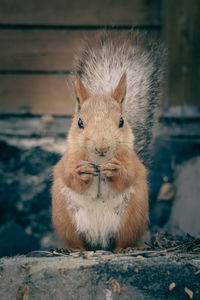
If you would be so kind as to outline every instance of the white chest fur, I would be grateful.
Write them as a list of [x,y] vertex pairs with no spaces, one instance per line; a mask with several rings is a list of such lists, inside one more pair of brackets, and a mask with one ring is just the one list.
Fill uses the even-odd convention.
[[122,192],[118,192],[111,189],[103,180],[101,183],[101,197],[99,198],[97,197],[98,189],[97,178],[95,178],[91,186],[83,193],[79,193],[75,192],[66,186],[62,188],[62,193],[65,197],[67,206],[71,210],[73,215],[74,223],[78,232],[84,235],[84,236],[89,243],[93,245],[101,245],[102,247],[106,247],[108,243],[110,238],[118,232],[120,224],[121,217],[127,205],[131,195],[134,193],[134,187],[131,187],[126,190]]

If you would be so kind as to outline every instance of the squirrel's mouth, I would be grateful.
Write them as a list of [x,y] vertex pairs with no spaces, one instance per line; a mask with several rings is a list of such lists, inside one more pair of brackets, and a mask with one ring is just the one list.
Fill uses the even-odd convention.
[[91,154],[90,152],[90,158],[89,156],[90,161],[91,161],[95,164],[100,165],[98,164],[102,164],[111,157],[110,156],[108,153],[99,153],[97,154],[96,152],[92,152]]
[[107,156],[103,153],[99,154],[100,157],[104,157]]
[[103,146],[99,147],[95,147],[94,151],[95,149],[95,154],[98,156],[102,157],[106,157],[107,156],[110,149],[110,147],[108,146],[101,147]]

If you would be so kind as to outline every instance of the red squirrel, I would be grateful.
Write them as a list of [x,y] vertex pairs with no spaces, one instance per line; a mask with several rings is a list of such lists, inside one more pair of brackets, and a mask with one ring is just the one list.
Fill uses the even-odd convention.
[[[133,37],[135,45],[128,39],[123,43],[116,43],[106,36],[98,40],[96,47],[87,46],[78,60],[77,72],[74,81],[76,108],[71,127],[68,134],[66,151],[61,159],[54,168],[53,174],[52,199],[52,219],[54,227],[60,239],[67,248],[74,249],[88,250],[105,249],[118,251],[122,248],[132,247],[138,243],[146,232],[148,225],[149,214],[148,197],[147,171],[140,156],[140,149],[146,147],[147,139],[144,133],[146,128],[149,135],[150,127],[147,120],[155,110],[156,104],[152,101],[157,101],[156,90],[159,84],[159,72],[156,68],[151,51],[143,49],[143,40],[137,32]],[[143,139],[139,139],[142,133]]]

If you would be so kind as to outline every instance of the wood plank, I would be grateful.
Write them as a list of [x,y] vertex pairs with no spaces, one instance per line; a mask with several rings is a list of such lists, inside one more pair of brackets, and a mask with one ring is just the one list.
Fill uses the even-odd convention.
[[74,55],[80,50],[80,42],[85,36],[91,40],[98,32],[94,30],[90,31],[85,31],[77,30],[79,31],[70,30],[58,31],[52,30],[48,31],[42,30],[0,30],[0,70],[68,70],[72,70],[74,66]]
[[[42,30],[0,30],[0,71],[16,70],[17,71],[23,70],[27,71],[29,70],[33,71],[42,70],[50,71],[52,70],[63,71],[74,70],[74,59],[75,53],[78,54],[80,50],[80,41],[85,37],[91,40],[102,31],[90,30],[92,31],[72,30],[66,30],[58,31],[52,30],[48,31]],[[158,38],[159,32],[157,31],[150,31],[149,34],[154,38]],[[127,32],[126,30],[118,32],[120,31],[112,31],[112,35],[116,36],[120,33],[120,35]]]
[[168,105],[178,105],[191,104],[200,105],[200,36],[199,32],[200,24],[200,0],[190,0],[192,1],[183,0],[180,5],[179,1],[175,2],[175,1],[170,0],[166,2],[165,11],[167,12],[165,22],[165,34],[168,50],[169,65],[168,78]]
[[74,111],[75,98],[74,97],[73,89],[68,82],[69,76],[57,75],[0,75],[0,113],[22,113],[43,114],[66,115],[72,115]]
[[153,25],[160,25],[160,4],[161,0],[153,0],[149,1],[145,0],[101,0],[78,0],[74,1],[68,0],[56,0],[58,1],[50,0],[28,0],[0,0],[0,23],[5,24],[29,24],[70,25],[68,26],[77,25]]
[[93,31],[89,32],[83,31],[74,31],[70,30],[62,31],[56,31],[52,30],[48,31],[42,30],[0,30],[0,70],[69,70],[73,69],[73,58],[75,53],[80,45],[80,40],[85,36],[90,38],[97,32]]
[[66,81],[68,76],[54,75],[49,76],[45,75],[5,75],[7,76],[0,75],[0,103],[1,113],[22,113],[29,112],[34,114],[38,114],[49,113],[59,115],[71,115],[74,110],[74,103],[73,90]]

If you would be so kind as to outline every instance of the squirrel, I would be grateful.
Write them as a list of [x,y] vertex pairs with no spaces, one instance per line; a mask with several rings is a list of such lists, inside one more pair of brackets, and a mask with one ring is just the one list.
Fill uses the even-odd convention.
[[133,247],[138,244],[147,230],[149,217],[147,172],[146,163],[154,125],[156,121],[161,87],[162,70],[161,65],[162,50],[158,43],[152,41],[139,32],[133,32],[125,38],[114,38],[106,33],[97,38],[92,44],[88,40],[84,45],[76,61],[76,74],[74,78],[74,86],[76,102],[76,107],[72,123],[67,138],[67,146],[66,151],[55,167],[53,173],[52,198],[52,221],[55,229],[61,241],[70,249],[91,250],[101,249],[118,251],[123,248]]

